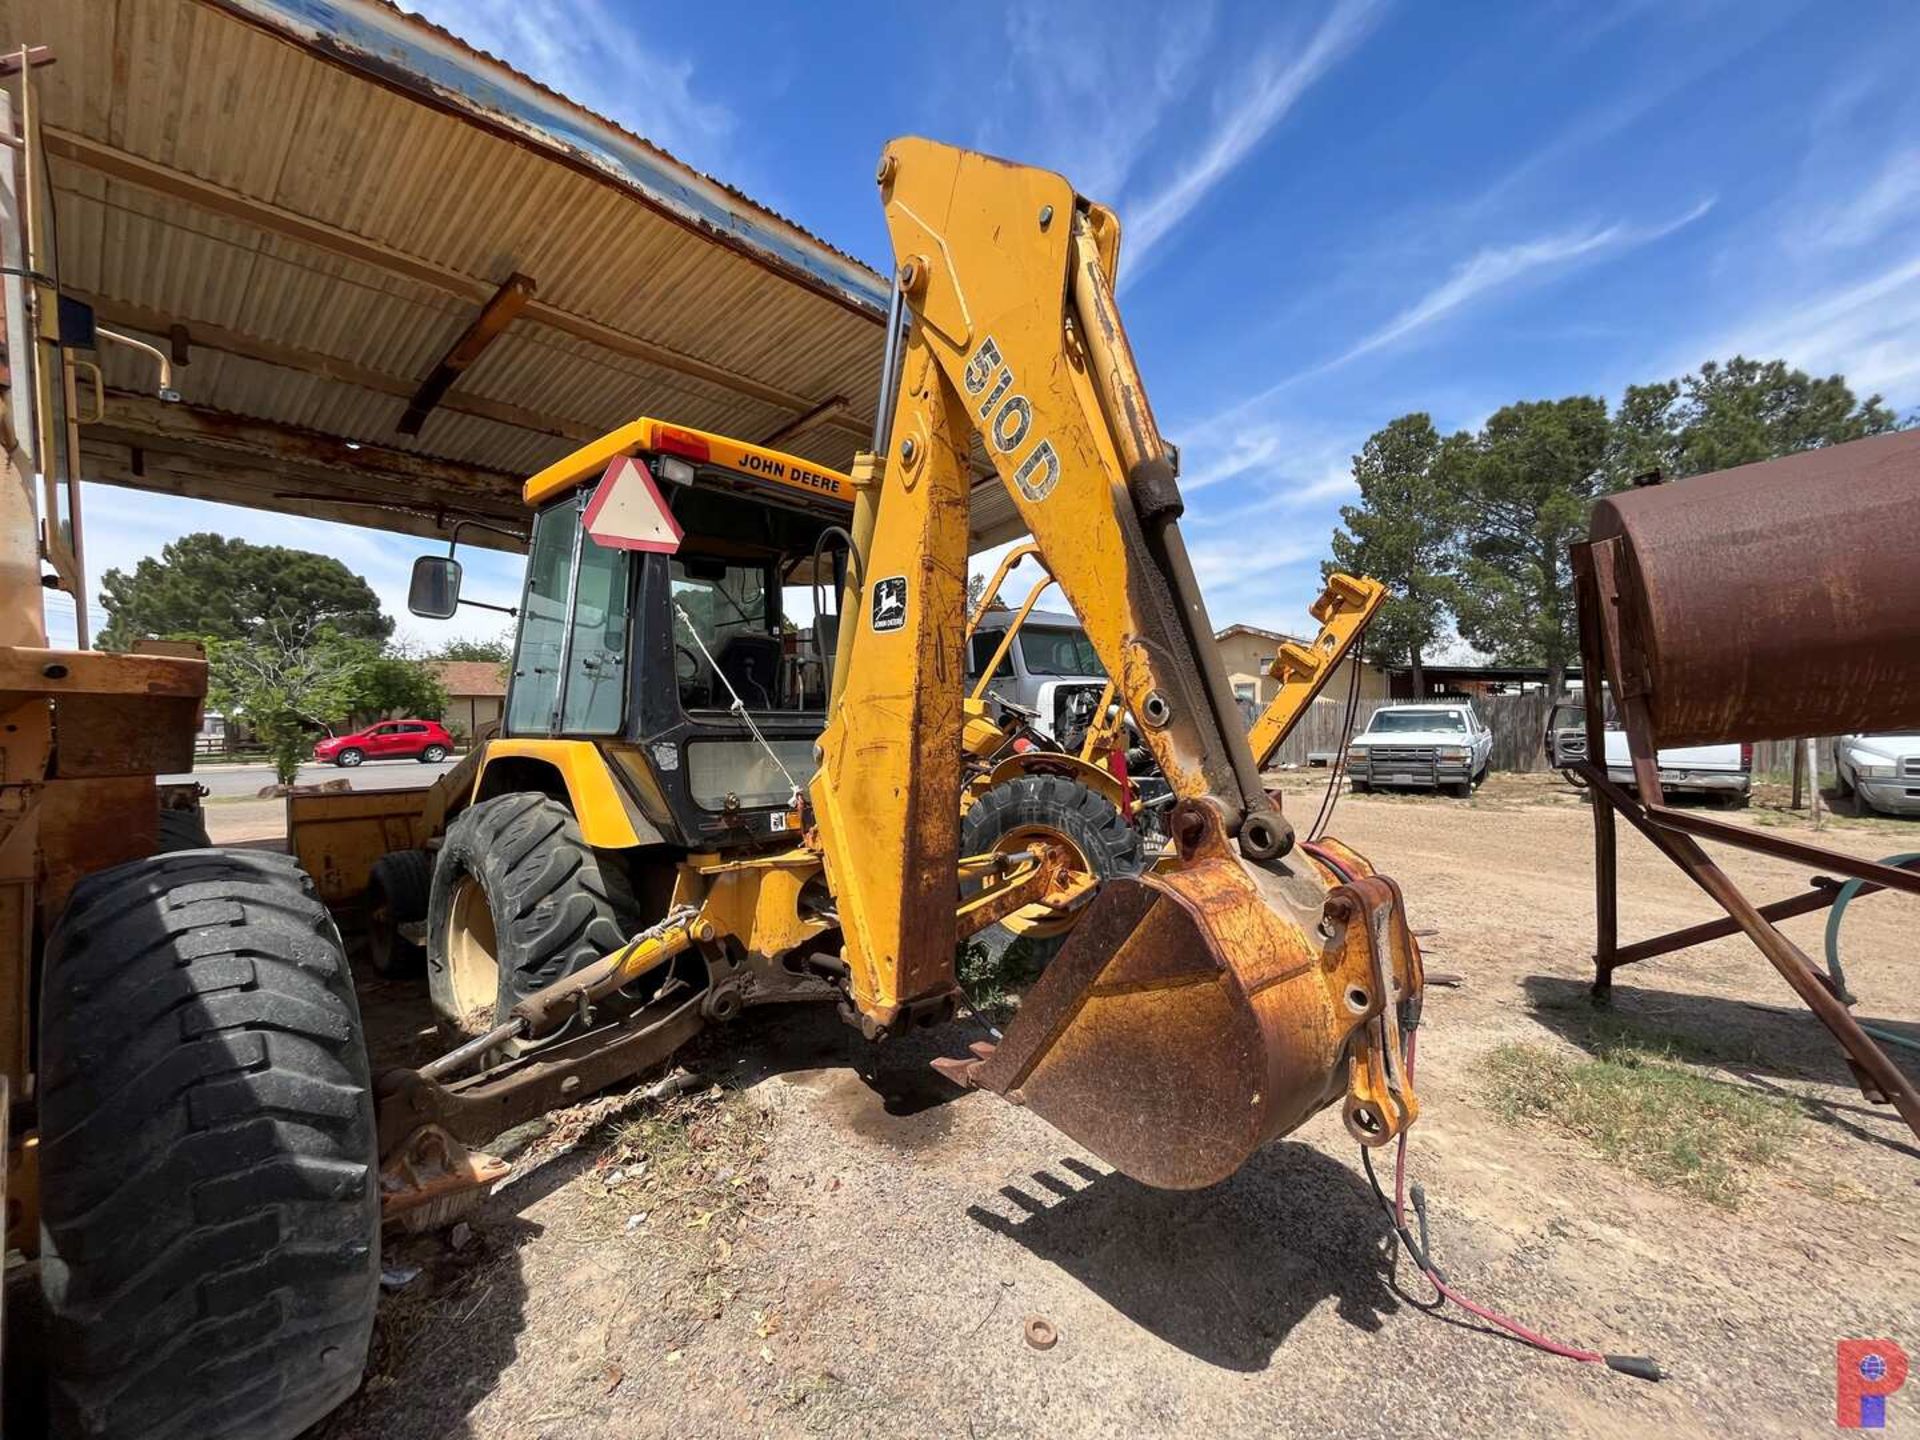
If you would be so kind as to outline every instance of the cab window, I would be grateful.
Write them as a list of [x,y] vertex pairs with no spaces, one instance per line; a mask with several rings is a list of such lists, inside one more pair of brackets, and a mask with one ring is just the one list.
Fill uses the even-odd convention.
[[773,630],[778,621],[772,604],[767,565],[676,555],[670,566],[677,685],[682,707],[687,710],[730,709],[735,692],[750,710],[771,710],[779,705],[782,642]]
[[[548,734],[559,702],[560,731],[572,734],[611,734],[619,729],[623,711],[630,569],[629,552],[604,547],[582,535],[579,518],[586,496],[584,491],[544,510],[535,519],[504,727],[509,734]],[[579,584],[570,587],[577,556]]]
[[[993,658],[994,652],[1005,635],[1005,630],[976,632],[971,641],[971,656],[969,676],[977,678]],[[994,678],[1009,678],[1015,674],[1010,646],[1006,655],[1002,657],[999,667],[994,672]]]
[[1101,677],[1105,674],[1091,641],[1084,631],[1049,628],[1030,625],[1022,629],[1018,640],[1027,673],[1038,676],[1078,676]]

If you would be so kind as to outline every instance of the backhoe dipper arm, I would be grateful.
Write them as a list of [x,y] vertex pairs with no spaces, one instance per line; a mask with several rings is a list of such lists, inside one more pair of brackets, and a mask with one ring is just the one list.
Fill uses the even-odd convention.
[[[1411,1094],[1382,1099],[1379,1082],[1346,1083],[1347,1040],[1415,987],[1396,899],[1356,895],[1331,922],[1323,918],[1328,881],[1313,865],[1289,856],[1293,832],[1263,791],[1179,532],[1180,496],[1111,295],[1120,228],[1110,211],[1081,199],[1062,177],[916,138],[890,144],[878,172],[908,324],[885,454],[854,471],[870,488],[854,522],[865,585],[843,608],[839,686],[811,793],[857,1007],[871,1023],[889,1027],[953,997],[970,439],[975,432],[1177,797],[1171,824],[1180,859],[1163,873],[1104,885],[996,1054],[966,1078],[1022,1097],[1062,1128],[1154,1184],[1204,1184],[1235,1167],[1253,1147],[1348,1089],[1365,1134],[1386,1137],[1412,1116]],[[1095,1134],[1111,1117],[1076,1118],[1083,1099],[1115,1078],[1107,1062],[1085,1063],[1109,1039],[1131,1048],[1145,1025],[1145,1048],[1176,1047],[1140,1073],[1143,1093],[1173,1076],[1172,1126],[1187,1106],[1224,1107],[1225,1120],[1189,1126],[1170,1160],[1140,1107],[1125,1121],[1139,1136]],[[1183,1056],[1210,1047],[1224,1056],[1216,1076],[1186,1076]],[[1104,1014],[1119,1028],[1103,1037],[1088,1028]],[[1102,1008],[1109,986],[1136,999]]]
[[[843,919],[870,929],[873,953],[903,955],[900,995],[873,994],[880,1008],[946,987],[953,847],[957,844],[959,708],[967,541],[967,446],[974,429],[1176,794],[1210,803],[1227,831],[1264,856],[1285,853],[1292,834],[1261,788],[1178,532],[1179,495],[1110,294],[1119,225],[1108,210],[1080,201],[1064,178],[915,138],[888,147],[879,180],[911,324],[865,562],[864,613],[852,614],[843,690],[824,740],[825,770],[814,790]],[[855,840],[873,865],[851,864],[836,840]]]

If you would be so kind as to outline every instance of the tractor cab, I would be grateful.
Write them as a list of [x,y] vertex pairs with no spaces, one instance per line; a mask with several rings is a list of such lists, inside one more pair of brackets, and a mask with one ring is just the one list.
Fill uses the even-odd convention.
[[[524,789],[530,765],[550,762],[563,778],[584,762],[538,742],[581,743],[596,750],[623,803],[640,811],[639,839],[695,850],[788,840],[792,799],[815,772],[814,746],[824,725],[837,600],[844,572],[852,489],[847,476],[794,456],[643,418],[577,451],[529,480],[524,496],[535,510],[501,737],[475,791],[480,800],[506,782]],[[423,557],[415,569],[414,612],[444,618],[457,602],[458,564],[449,557]]]

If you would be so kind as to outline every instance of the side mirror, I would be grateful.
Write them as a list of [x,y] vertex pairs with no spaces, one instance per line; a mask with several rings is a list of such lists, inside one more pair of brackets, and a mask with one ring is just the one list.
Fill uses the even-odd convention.
[[408,609],[417,617],[443,620],[451,618],[457,610],[463,568],[458,561],[448,556],[422,555],[413,562],[408,595]]

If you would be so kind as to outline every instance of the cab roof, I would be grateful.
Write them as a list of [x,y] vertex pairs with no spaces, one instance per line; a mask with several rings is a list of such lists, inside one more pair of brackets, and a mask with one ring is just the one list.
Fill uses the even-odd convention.
[[811,461],[711,432],[677,425],[651,417],[641,417],[583,446],[532,476],[523,487],[523,497],[528,505],[538,506],[585,482],[596,480],[616,457],[648,453],[672,455],[777,489],[789,490],[814,502],[851,508],[853,491],[850,476]]

